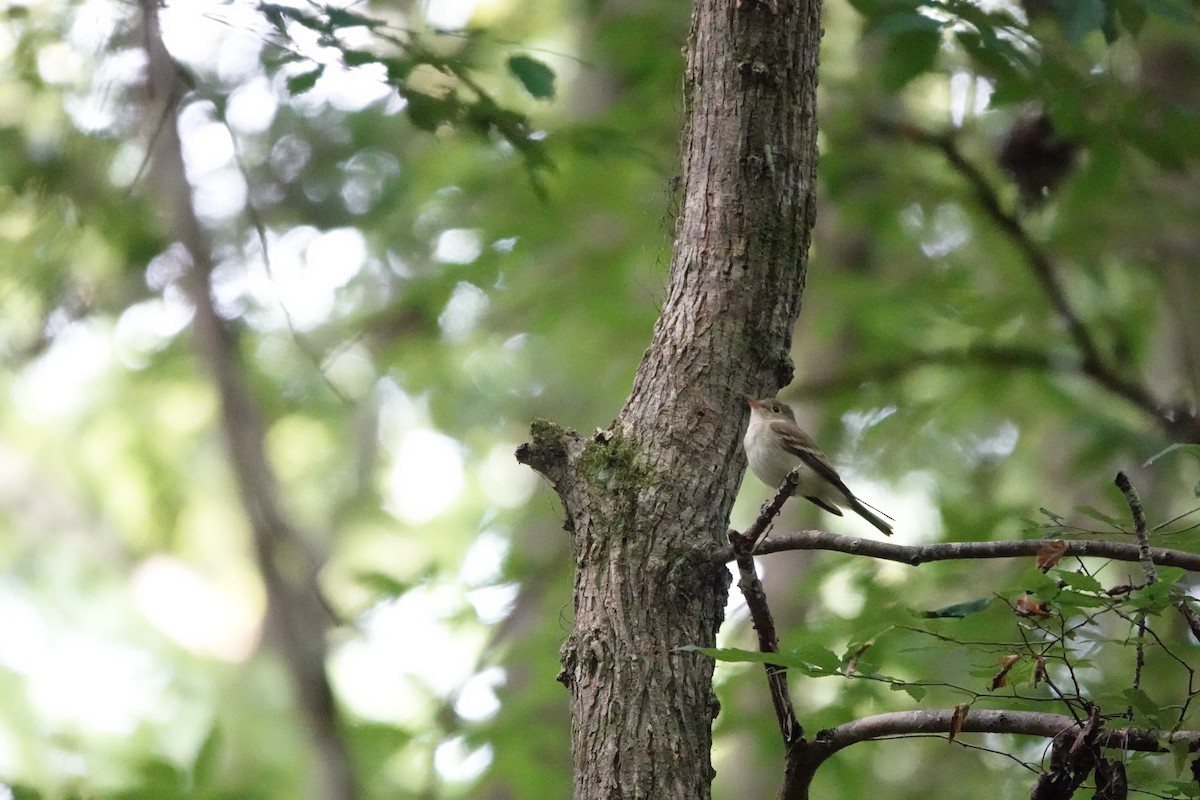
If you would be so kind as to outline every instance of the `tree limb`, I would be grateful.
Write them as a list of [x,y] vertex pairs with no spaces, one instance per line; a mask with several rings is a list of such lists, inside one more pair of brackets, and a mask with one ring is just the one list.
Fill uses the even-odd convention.
[[1139,495],[1124,472],[1119,470],[1115,478],[1115,484],[1121,491],[1130,509],[1133,522],[1140,563],[1143,569],[1146,585],[1154,583],[1157,577],[1155,561],[1149,542],[1146,519]]
[[936,134],[913,125],[876,119],[875,126],[879,131],[941,152],[951,166],[967,182],[984,214],[1007,236],[1025,260],[1055,312],[1064,323],[1081,358],[1080,371],[1106,389],[1131,403],[1153,418],[1161,429],[1173,440],[1200,442],[1200,418],[1193,409],[1185,405],[1173,406],[1158,399],[1144,384],[1129,378],[1104,358],[1088,327],[1073,309],[1049,256],[1033,239],[1017,217],[1004,209],[996,192],[982,172],[964,156],[952,136]]
[[[1136,544],[1145,579],[1145,587],[1153,584],[1157,579],[1157,570],[1149,542],[1145,513],[1139,495],[1126,474],[1119,470],[1115,478],[1115,483],[1122,493],[1130,510],[1135,530]],[[1137,615],[1135,668],[1132,685],[1135,690],[1139,688],[1145,663],[1145,640],[1148,612],[1144,609]],[[1132,717],[1133,708],[1131,704],[1126,711],[1127,716]]]
[[[827,550],[897,562],[915,566],[932,561],[1008,558],[1035,556],[1040,548],[1066,541],[1058,539],[1043,539],[985,542],[951,542],[922,545],[907,545],[839,535],[817,529],[769,535],[759,546],[756,552],[762,554],[793,550]],[[1066,542],[1065,556],[1091,556],[1138,563],[1141,555],[1137,545],[1108,541],[1079,540]],[[1150,548],[1152,558],[1157,565],[1178,567],[1194,572],[1200,572],[1200,554],[1164,548]],[[733,559],[733,551],[729,546],[716,549],[712,559],[719,563],[727,563]]]
[[213,383],[220,402],[220,417],[229,458],[252,533],[255,554],[267,595],[266,629],[283,657],[314,748],[317,785],[314,796],[330,800],[354,800],[357,789],[325,663],[325,633],[330,618],[315,583],[321,560],[283,509],[276,478],[265,451],[266,425],[240,367],[236,338],[216,310],[211,289],[213,265],[211,243],[195,211],[185,169],[176,116],[188,89],[180,78],[182,72],[163,44],[156,0],[140,0],[151,97],[164,104],[166,121],[153,141],[152,171],[164,206],[165,220],[190,256],[191,264],[180,283],[194,306],[193,329],[198,353]]
[[[807,797],[809,787],[817,769],[835,753],[854,744],[883,738],[927,734],[948,734],[952,728],[958,733],[1016,734],[1053,738],[1080,726],[1071,716],[1050,713],[998,710],[971,710],[956,721],[953,708],[886,713],[860,719],[817,732],[805,748],[797,748],[795,756],[789,758],[789,783],[793,788],[793,797]],[[1190,751],[1200,750],[1200,731],[1179,731],[1172,733],[1135,728],[1118,728],[1097,730],[1093,741],[1096,746],[1159,753],[1169,751],[1163,746],[1186,741]]]
[[[753,626],[758,636],[760,651],[764,653],[779,653],[778,638],[763,586],[757,574],[751,552],[753,538],[737,536],[734,547],[739,574],[738,586],[745,598]],[[764,664],[771,698],[784,744],[789,746],[803,738],[803,729],[796,717],[787,682],[787,667],[776,664]]]
[[909,353],[890,361],[847,368],[823,381],[801,383],[789,391],[804,397],[819,398],[835,392],[853,390],[870,381],[893,381],[916,369],[927,366],[978,366],[1010,370],[1021,369],[1042,372],[1058,372],[1077,368],[1076,358],[1025,347],[974,344],[964,348],[959,348]]
[[[730,533],[730,539],[739,573],[738,585],[746,601],[751,620],[758,636],[760,651],[766,653],[779,653],[778,638],[763,586],[755,568],[753,557],[755,547],[794,490],[800,476],[794,470],[786,476],[778,492],[763,504],[753,525],[744,534]],[[764,664],[773,705],[784,743],[789,746],[802,740],[803,729],[796,717],[787,682],[787,667],[775,664]]]

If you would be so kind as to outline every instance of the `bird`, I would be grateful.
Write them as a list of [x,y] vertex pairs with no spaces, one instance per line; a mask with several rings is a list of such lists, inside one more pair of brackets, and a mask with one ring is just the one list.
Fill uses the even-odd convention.
[[751,418],[743,443],[751,471],[765,484],[776,490],[793,469],[798,468],[798,481],[795,493],[831,513],[842,517],[842,506],[848,507],[888,537],[893,534],[892,524],[854,495],[810,436],[796,424],[793,408],[775,398],[756,399],[746,394],[746,399],[751,411]]

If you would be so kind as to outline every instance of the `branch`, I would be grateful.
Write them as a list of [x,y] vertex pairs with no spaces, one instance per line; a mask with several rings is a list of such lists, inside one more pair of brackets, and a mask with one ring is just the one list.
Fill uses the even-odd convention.
[[[786,476],[775,496],[764,503],[755,522],[744,535],[731,531],[730,538],[739,573],[739,588],[743,593],[753,625],[758,635],[760,651],[764,653],[779,653],[778,638],[763,586],[755,568],[753,556],[754,550],[770,524],[794,490],[799,478],[798,473],[794,471]],[[803,729],[796,717],[787,682],[787,667],[774,664],[764,664],[773,705],[784,743],[789,747],[803,739]]]
[[[1145,577],[1145,587],[1155,583],[1157,578],[1157,570],[1149,543],[1145,514],[1138,494],[1126,474],[1119,470],[1115,478],[1115,483],[1122,493],[1130,509],[1134,526],[1139,558]],[[1139,688],[1145,664],[1145,638],[1147,627],[1148,611],[1143,609],[1138,615],[1137,623],[1135,667],[1132,686],[1135,690]],[[1133,707],[1131,704],[1126,711],[1126,715],[1132,719]]]
[[976,344],[962,348],[910,353],[891,361],[844,370],[824,381],[802,383],[790,390],[803,397],[822,397],[832,393],[856,389],[867,382],[895,380],[916,369],[927,366],[979,366],[1006,369],[1024,369],[1041,372],[1059,371],[1078,368],[1075,359],[1031,348]]
[[935,134],[912,125],[883,123],[882,130],[917,144],[941,151],[949,163],[967,182],[984,212],[1009,238],[1025,259],[1049,300],[1051,305],[1067,326],[1072,338],[1083,357],[1085,364],[1099,366],[1102,361],[1099,349],[1086,326],[1074,311],[1047,255],[1033,240],[1018,218],[1004,209],[996,192],[982,172],[963,155],[952,136]]
[[[777,634],[762,584],[756,573],[753,557],[748,553],[753,540],[740,538],[736,548],[741,553],[736,559],[739,572],[739,587],[746,601],[752,622],[758,636],[760,651],[764,653],[779,653]],[[775,664],[764,664],[771,698],[784,743],[789,746],[803,738],[803,729],[796,717],[787,683],[787,667]]]
[[1200,615],[1188,605],[1186,599],[1180,601],[1175,605],[1186,621],[1193,636],[1200,641]]
[[1055,312],[1063,321],[1081,357],[1081,371],[1103,387],[1131,403],[1153,418],[1170,438],[1192,442],[1200,441],[1200,419],[1192,408],[1182,405],[1173,407],[1157,399],[1145,385],[1126,377],[1104,359],[1090,331],[1072,307],[1049,257],[1033,239],[1018,218],[1004,209],[996,192],[982,172],[963,155],[953,137],[930,132],[913,125],[877,119],[875,127],[882,132],[941,152],[952,167],[966,181],[983,211],[1010,240],[1027,263],[1034,277],[1041,286]]
[[[778,515],[786,501],[794,494],[800,478],[800,468],[798,467],[789,472],[782,481],[775,495],[769,500],[763,504],[755,521],[745,533],[743,537],[752,543],[747,556],[752,555],[765,538],[773,521]],[[738,540],[732,534],[730,538],[734,545],[735,555],[738,555]]]
[[341,723],[326,668],[325,634],[329,616],[315,583],[321,560],[284,511],[275,475],[266,456],[266,426],[239,363],[236,337],[216,311],[211,288],[212,246],[192,204],[192,189],[187,179],[176,115],[188,89],[180,76],[184,73],[168,52],[162,39],[156,0],[140,0],[151,97],[163,104],[163,123],[151,145],[153,169],[168,226],[190,255],[191,265],[179,282],[194,306],[193,330],[198,353],[213,382],[220,404],[220,418],[229,458],[252,534],[255,554],[267,595],[266,628],[282,655],[315,752],[317,784],[313,795],[328,800],[353,800],[358,794],[346,744],[341,737]]
[[[769,535],[759,546],[756,552],[762,554],[793,550],[826,550],[898,562],[914,566],[933,561],[1008,558],[1036,556],[1039,549],[1052,545],[1061,546],[1065,540],[1045,539],[987,542],[952,542],[923,545],[907,545],[839,535],[819,530],[807,530],[795,532]],[[1091,556],[1131,562],[1140,562],[1138,545],[1106,541],[1079,540],[1066,542],[1065,556]],[[1200,554],[1163,548],[1149,548],[1154,562],[1159,565],[1177,567],[1200,573]],[[723,546],[714,553],[713,558],[716,563],[727,563],[733,559],[733,548]]]
[[[574,517],[571,511],[573,505],[586,503],[586,479],[572,466],[579,462],[586,444],[576,432],[543,419],[536,419],[531,426],[531,441],[520,445],[515,452],[515,457],[518,462],[531,468],[549,480],[567,512],[563,529],[575,533]],[[599,440],[608,435],[607,431],[597,431],[594,439]]]
[[577,458],[582,448],[582,441],[574,430],[566,429],[546,420],[538,419],[532,424],[530,433],[532,441],[519,446],[515,454],[517,462],[529,466],[551,482],[557,490],[559,482],[569,477],[569,465]]
[[[864,718],[818,732],[799,757],[789,763],[789,783],[797,788],[794,796],[807,797],[807,789],[817,769],[836,752],[857,743],[891,737],[925,734],[978,733],[1026,735],[1053,738],[1080,725],[1070,716],[1048,713],[999,710],[973,710],[956,720],[956,709],[942,709],[886,713]],[[1134,728],[1119,728],[1097,731],[1094,742],[1097,746],[1158,753],[1169,751],[1164,745],[1186,742],[1190,751],[1200,750],[1200,731],[1180,731],[1172,733]]]
[[1136,544],[1147,585],[1154,583],[1157,577],[1154,557],[1149,542],[1145,514],[1138,494],[1126,475],[1123,471],[1119,471],[1115,478],[1115,485],[1120,489],[1130,509],[1135,530]]
[[1055,737],[1052,744],[1050,769],[1041,773],[1030,795],[1030,800],[1068,800],[1093,770],[1098,753],[1095,743],[1102,724],[1098,707],[1092,706],[1088,718],[1073,729],[1065,729]]

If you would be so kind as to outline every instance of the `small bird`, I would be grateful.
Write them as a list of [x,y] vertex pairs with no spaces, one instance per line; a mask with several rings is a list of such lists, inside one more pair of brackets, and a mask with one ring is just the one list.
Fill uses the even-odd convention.
[[827,458],[808,434],[797,425],[793,409],[775,398],[757,400],[747,395],[745,399],[751,408],[751,418],[743,443],[751,469],[758,478],[776,490],[790,472],[798,467],[799,480],[795,493],[835,515],[842,516],[841,505],[850,508],[886,535],[893,535],[892,525],[858,499],[845,484]]

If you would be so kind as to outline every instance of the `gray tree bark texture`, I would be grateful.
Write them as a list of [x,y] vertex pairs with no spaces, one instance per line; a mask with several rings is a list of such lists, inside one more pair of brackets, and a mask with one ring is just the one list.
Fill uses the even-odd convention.
[[683,194],[664,306],[626,404],[610,427],[587,438],[540,421],[517,456],[550,480],[563,503],[576,557],[573,630],[562,649],[562,681],[571,692],[574,798],[704,799],[711,796],[711,725],[717,711],[710,659],[675,649],[684,644],[713,645],[730,584],[727,569],[713,565],[712,554],[725,543],[728,519],[745,463],[739,447],[747,416],[743,394],[770,394],[791,380],[790,343],[803,289],[814,208],[817,67],[820,32],[820,0],[697,0],[693,12],[685,82],[687,122],[683,140]]

